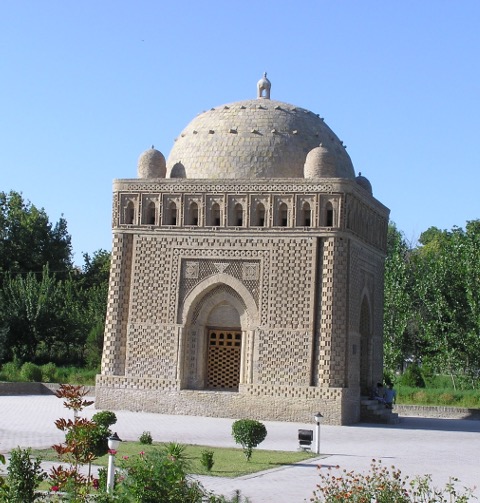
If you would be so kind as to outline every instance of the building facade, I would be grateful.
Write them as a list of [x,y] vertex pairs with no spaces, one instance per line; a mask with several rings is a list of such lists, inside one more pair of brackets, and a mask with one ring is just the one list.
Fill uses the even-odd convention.
[[350,424],[360,420],[360,395],[382,378],[383,275],[389,210],[373,197],[371,184],[365,177],[356,175],[344,145],[319,116],[303,108],[270,99],[270,83],[265,75],[258,83],[257,98],[215,107],[193,119],[176,140],[168,159],[152,147],[139,157],[138,178],[113,181],[113,241],[109,296],[101,374],[96,379],[96,407],[148,411],[161,413],[311,422],[313,414],[320,409],[327,424]]

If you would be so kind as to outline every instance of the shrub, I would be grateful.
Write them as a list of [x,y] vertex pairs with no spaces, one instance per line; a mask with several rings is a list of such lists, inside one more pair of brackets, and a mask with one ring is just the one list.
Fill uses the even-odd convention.
[[186,450],[186,446],[175,442],[171,442],[165,445],[164,445],[160,452],[168,459],[175,462],[185,473],[190,469],[190,461],[185,452]]
[[400,376],[399,380],[399,384],[412,387],[425,388],[425,380],[422,373],[421,368],[416,364],[412,364],[407,367],[404,373]]
[[106,428],[108,428],[117,422],[117,418],[115,413],[110,411],[105,410],[94,414],[92,417],[92,421],[96,423],[97,425],[102,426]]
[[92,415],[92,422],[95,424],[95,428],[91,431],[91,449],[93,454],[98,457],[105,455],[108,451],[108,437],[113,434],[109,427],[117,422],[117,418],[114,412],[108,411],[102,411]]
[[446,392],[445,393],[441,393],[438,398],[439,402],[446,405],[451,405],[454,401],[455,403],[455,397],[453,394]]
[[201,453],[201,457],[200,462],[203,467],[209,472],[212,470],[214,463],[214,452],[211,450],[203,450]]
[[42,382],[42,373],[41,368],[37,365],[30,362],[26,362],[21,366],[20,373],[22,380],[30,382]]
[[414,402],[414,403],[421,404],[426,404],[429,402],[428,397],[429,397],[428,393],[422,390],[421,391],[417,391],[412,394],[412,398]]
[[32,450],[17,448],[11,451],[9,465],[7,469],[7,473],[6,486],[4,490],[5,499],[1,500],[16,503],[27,503],[34,502],[37,498],[36,490],[40,483],[46,478],[46,474],[41,467],[41,458],[32,459],[30,455]]
[[[460,503],[467,503],[472,495],[472,490],[468,489],[462,494],[457,490],[454,484],[458,479],[451,479],[450,483],[446,485],[444,490],[433,487],[430,475],[420,476],[408,482],[408,477],[402,477],[401,471],[392,466],[390,470],[382,466],[381,461],[372,460],[370,472],[366,474],[344,471],[336,476],[331,466],[326,470],[320,466],[320,481],[310,501],[314,503],[338,503],[349,502],[354,503],[375,501],[388,503],[393,502],[397,503],[426,502],[447,503],[453,501]],[[339,470],[338,466],[334,469]]]
[[3,363],[1,372],[3,379],[9,382],[14,382],[20,380],[20,365],[15,361],[11,362]]
[[42,382],[51,383],[52,383],[56,382],[57,372],[57,368],[55,364],[51,362],[48,363],[41,366]]
[[241,419],[233,423],[232,428],[232,435],[237,444],[241,444],[247,461],[249,461],[251,457],[253,449],[259,445],[267,436],[267,432],[266,428],[262,423],[255,420],[247,419]]
[[164,503],[185,501],[201,503],[205,493],[200,484],[187,478],[187,474],[183,468],[180,460],[172,456],[167,455],[166,451],[155,450],[151,452],[129,457],[128,459],[123,459],[120,464],[121,469],[125,476],[124,480],[117,487],[115,492],[128,501],[143,502],[160,502]]
[[[87,390],[81,386],[62,384],[55,394],[58,398],[64,399],[63,403],[66,408],[74,412],[74,421],[61,418],[55,421],[55,426],[65,433],[65,443],[52,446],[58,455],[61,461],[69,464],[68,469],[61,465],[50,470],[50,479],[53,485],[59,490],[66,491],[69,495],[67,501],[77,502],[86,500],[93,481],[90,475],[91,462],[97,457],[94,451],[93,439],[99,427],[92,421],[78,416],[79,412],[93,403],[93,401],[85,400]],[[89,465],[89,475],[84,475],[80,469],[80,465]]]
[[151,434],[149,431],[144,431],[139,438],[139,442],[142,444],[147,445],[151,445],[153,441]]

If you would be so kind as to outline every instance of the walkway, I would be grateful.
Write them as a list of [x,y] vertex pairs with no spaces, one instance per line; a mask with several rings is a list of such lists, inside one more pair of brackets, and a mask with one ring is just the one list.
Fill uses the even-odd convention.
[[[321,458],[289,467],[233,479],[201,477],[202,483],[209,489],[219,494],[231,495],[235,489],[240,489],[243,495],[248,496],[252,503],[300,503],[308,501],[318,481],[317,465],[332,466],[338,465],[348,470],[368,470],[372,459],[381,459],[383,464],[388,467],[392,465],[401,469],[403,474],[416,475],[431,474],[436,485],[443,487],[451,475],[459,478],[463,486],[473,487],[480,484],[480,420],[431,419],[414,417],[403,417],[398,425],[321,426]],[[72,413],[63,407],[62,401],[53,396],[0,396],[0,452],[5,453],[17,446],[25,447],[44,448],[63,441],[64,435],[54,427],[54,420],[63,417],[71,417]],[[163,415],[122,411],[115,411],[118,420],[114,428],[123,440],[137,440],[143,431],[150,431],[155,441],[168,441],[213,446],[235,446],[231,434],[232,419]],[[268,433],[266,440],[261,445],[262,449],[297,450],[297,432],[299,428],[314,429],[313,424],[271,422],[265,421]],[[96,411],[92,405],[84,411],[84,416],[91,417]],[[474,493],[480,500],[480,488]]]

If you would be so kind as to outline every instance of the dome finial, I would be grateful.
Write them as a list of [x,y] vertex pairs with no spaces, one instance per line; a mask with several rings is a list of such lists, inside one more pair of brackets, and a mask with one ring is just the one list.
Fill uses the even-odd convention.
[[270,99],[270,95],[271,83],[267,77],[267,72],[264,72],[263,78],[259,80],[257,84],[257,88],[258,92],[257,94],[257,98],[261,98]]

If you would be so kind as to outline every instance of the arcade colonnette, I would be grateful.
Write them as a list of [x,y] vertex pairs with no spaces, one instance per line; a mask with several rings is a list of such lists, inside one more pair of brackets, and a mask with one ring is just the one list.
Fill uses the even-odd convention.
[[350,424],[360,420],[360,398],[382,375],[382,339],[384,264],[389,210],[373,197],[369,179],[356,174],[346,148],[320,116],[308,110],[270,98],[271,85],[266,75],[257,83],[257,98],[214,107],[193,119],[175,141],[167,161],[153,146],[138,158],[138,178],[113,181],[113,243],[108,305],[101,372],[96,381],[96,407],[175,414],[306,422],[312,422],[314,412],[321,411],[327,424]]

